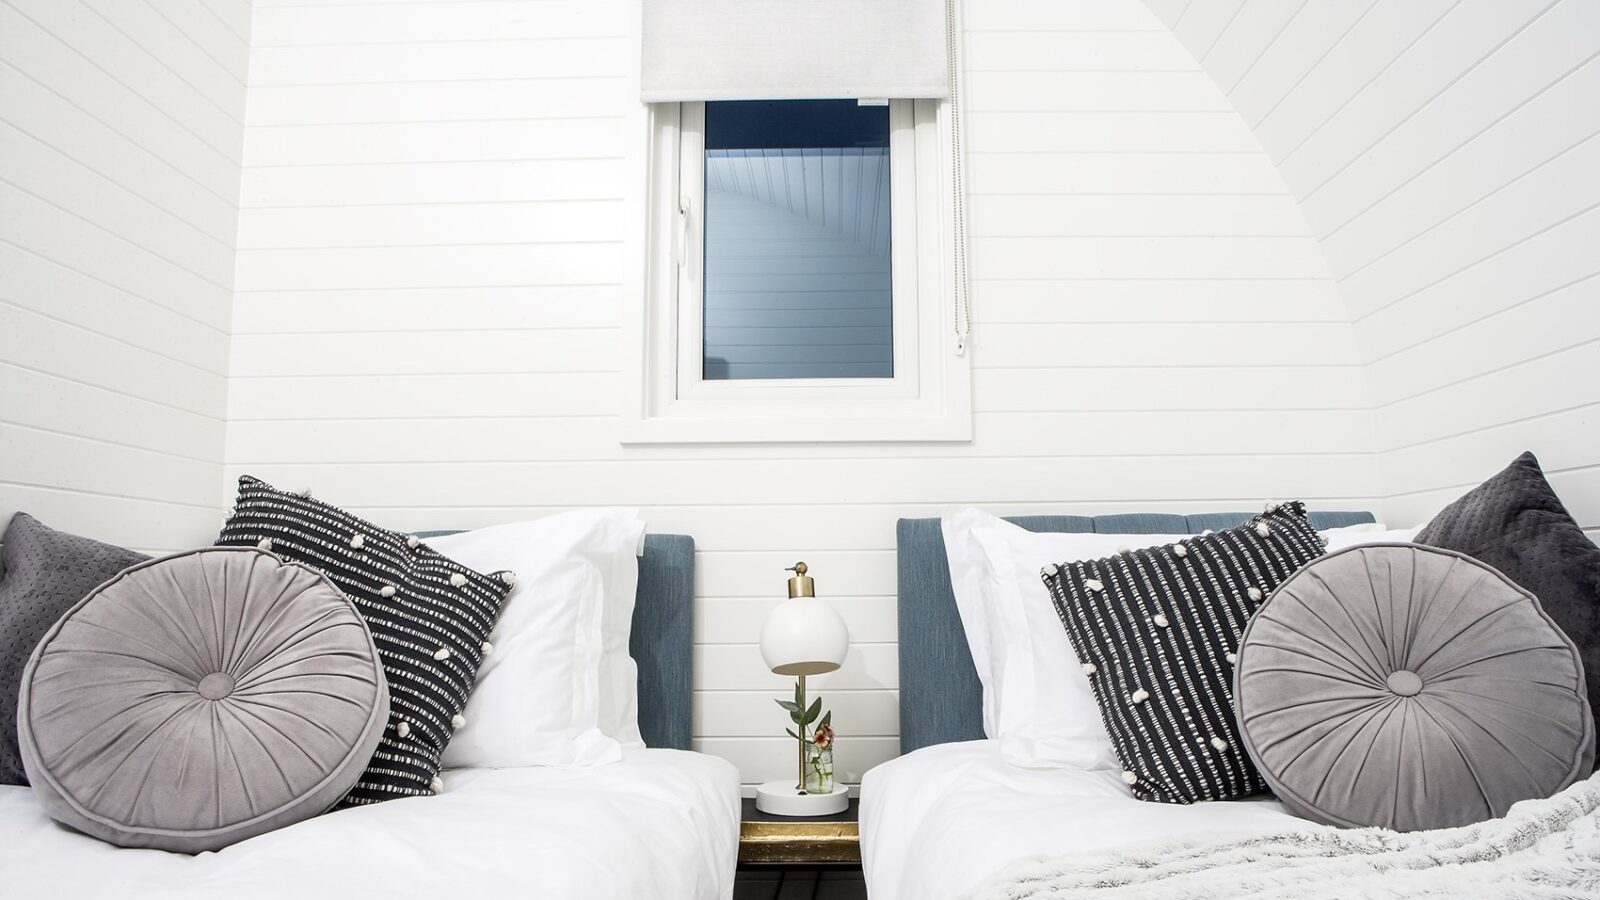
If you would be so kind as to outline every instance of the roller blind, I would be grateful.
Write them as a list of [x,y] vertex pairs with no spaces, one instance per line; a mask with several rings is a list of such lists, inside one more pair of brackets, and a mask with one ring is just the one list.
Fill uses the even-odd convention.
[[860,98],[943,98],[949,94],[945,0],[643,0],[642,101],[651,102],[726,100]]

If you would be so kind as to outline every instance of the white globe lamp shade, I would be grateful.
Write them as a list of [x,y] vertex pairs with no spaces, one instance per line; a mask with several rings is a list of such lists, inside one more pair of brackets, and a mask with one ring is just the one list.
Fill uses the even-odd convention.
[[795,597],[782,602],[767,618],[760,637],[760,646],[763,658],[769,669],[776,674],[786,676],[812,676],[834,671],[842,665],[849,645],[847,626],[841,616],[829,605],[813,597]]

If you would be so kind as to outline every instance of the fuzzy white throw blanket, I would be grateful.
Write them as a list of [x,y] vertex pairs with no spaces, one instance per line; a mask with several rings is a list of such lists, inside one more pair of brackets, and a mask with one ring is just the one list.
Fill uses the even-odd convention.
[[1199,898],[1292,898],[1296,900],[1386,900],[1390,898],[1449,897],[1453,900],[1522,900],[1600,898],[1600,774],[1549,799],[1516,803],[1503,818],[1458,828],[1402,833],[1379,829],[1342,829],[1318,826],[1308,830],[1229,841],[1170,840],[1113,851],[1024,860],[1009,867],[976,893],[981,900],[1114,900],[1195,900]]

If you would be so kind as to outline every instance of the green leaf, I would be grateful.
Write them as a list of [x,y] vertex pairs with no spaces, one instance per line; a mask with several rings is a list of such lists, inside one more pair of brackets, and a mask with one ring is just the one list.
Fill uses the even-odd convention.
[[821,724],[831,726],[831,709],[821,718]]
[[803,696],[800,682],[797,678],[795,685],[794,698],[793,702],[797,707],[803,702]]
[[803,725],[802,718],[802,714],[798,709],[790,713],[791,720],[798,725]]
[[822,698],[818,696],[806,711],[804,720],[802,724],[809,725],[816,720],[821,713]]
[[792,729],[786,728],[786,732],[789,736],[798,740],[802,738]]
[[774,701],[783,708],[791,712],[799,712],[799,707],[795,702],[781,700]]

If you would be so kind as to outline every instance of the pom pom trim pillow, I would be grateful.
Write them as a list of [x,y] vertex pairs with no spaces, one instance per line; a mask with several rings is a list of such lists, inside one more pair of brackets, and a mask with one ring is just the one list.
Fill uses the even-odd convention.
[[366,625],[349,600],[326,577],[253,549],[205,549],[149,561],[125,570],[81,600],[50,629],[30,658],[19,697],[21,750],[35,794],[52,819],[117,845],[194,852],[212,850],[317,815],[340,800],[361,775],[383,731],[390,706],[380,658]]
[[392,708],[389,724],[365,773],[342,805],[349,806],[438,793],[444,788],[439,775],[445,746],[466,721],[463,714],[493,628],[515,580],[512,572],[480,573],[433,550],[416,537],[392,531],[309,496],[280,491],[259,479],[243,476],[235,509],[218,539],[217,546],[257,547],[323,573],[350,598],[370,629],[387,676]]
[[1466,825],[1503,815],[1518,800],[1549,797],[1588,774],[1593,762],[1595,736],[1577,650],[1531,595],[1499,572],[1460,553],[1410,544],[1353,547],[1317,560],[1285,581],[1250,623],[1238,655],[1237,708],[1247,750],[1282,803],[1301,817],[1339,826],[1380,826],[1403,831]]
[[1095,696],[1123,769],[1123,778],[1138,799],[1171,803],[1232,799],[1260,792],[1266,785],[1243,750],[1233,710],[1232,682],[1235,654],[1249,618],[1280,582],[1323,552],[1322,538],[1309,523],[1302,503],[1268,504],[1268,510],[1240,527],[1097,560],[1046,565],[1041,574]]

